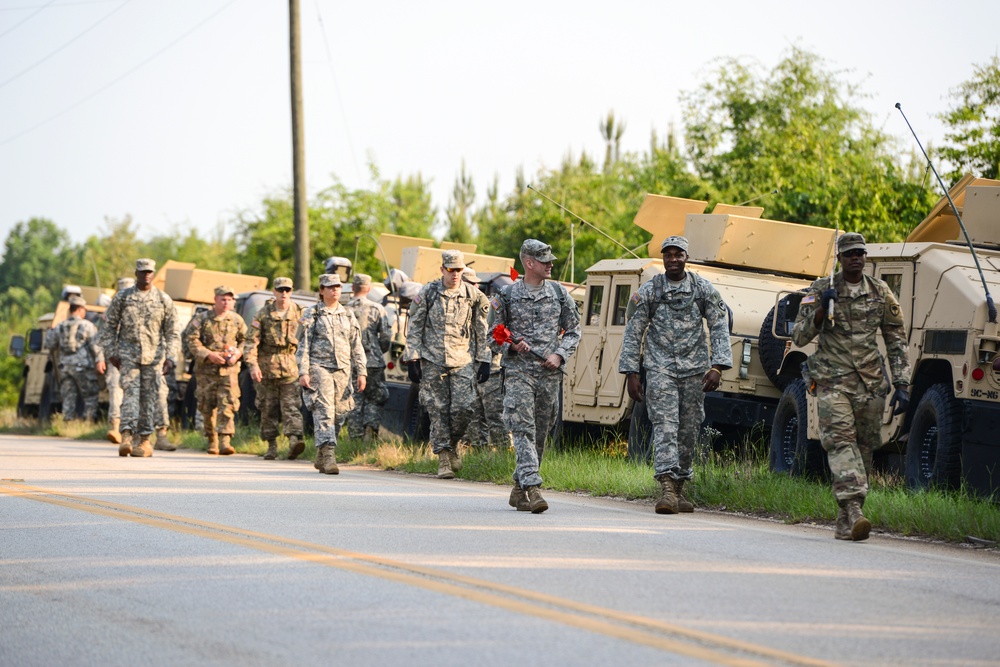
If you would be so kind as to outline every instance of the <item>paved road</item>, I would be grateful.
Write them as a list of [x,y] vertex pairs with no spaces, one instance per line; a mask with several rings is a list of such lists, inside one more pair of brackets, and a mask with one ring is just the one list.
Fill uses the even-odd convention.
[[267,462],[251,456],[214,457],[184,450],[147,459],[119,458],[113,445],[42,438],[0,437],[0,665],[435,665],[988,665],[1000,665],[1000,555],[877,537],[860,544],[837,542],[831,530],[754,521],[700,512],[680,517],[657,517],[649,506],[547,492],[551,509],[541,516],[517,512],[507,506],[508,488],[346,467],[339,476],[318,475],[308,462]]

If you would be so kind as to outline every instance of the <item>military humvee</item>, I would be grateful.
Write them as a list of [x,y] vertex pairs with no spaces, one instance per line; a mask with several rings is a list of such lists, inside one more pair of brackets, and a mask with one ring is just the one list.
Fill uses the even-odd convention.
[[568,360],[562,395],[562,418],[566,424],[628,425],[630,458],[649,458],[649,425],[644,403],[635,404],[625,391],[625,376],[617,371],[625,332],[626,312],[630,297],[648,280],[664,271],[659,246],[668,235],[685,235],[690,243],[688,269],[711,281],[729,306],[733,368],[723,373],[720,389],[706,395],[706,424],[733,441],[756,424],[770,424],[780,397],[783,379],[777,375],[786,345],[773,337],[770,313],[777,293],[804,289],[817,277],[828,272],[833,261],[834,230],[762,219],[761,207],[716,206],[711,214],[702,214],[708,202],[647,194],[634,222],[653,234],[644,258],[602,260],[587,270],[581,314],[582,337],[577,353]]
[[[893,416],[887,402],[883,422],[881,459],[902,469],[909,487],[956,487],[963,481],[978,493],[993,494],[1000,486],[1000,331],[997,322],[989,322],[983,281],[993,295],[1000,292],[1000,181],[964,177],[949,192],[960,210],[982,270],[982,278],[946,199],[942,198],[920,225],[915,228],[903,243],[868,243],[866,272],[885,281],[894,291],[902,306],[909,344],[909,356],[912,369],[910,407],[904,415]],[[770,460],[772,469],[793,472],[823,472],[826,457],[818,444],[819,432],[815,398],[808,395],[799,370],[810,350],[795,347],[790,341],[778,374],[787,382],[773,423]],[[788,294],[778,298],[773,332],[777,338],[788,340],[802,294]]]

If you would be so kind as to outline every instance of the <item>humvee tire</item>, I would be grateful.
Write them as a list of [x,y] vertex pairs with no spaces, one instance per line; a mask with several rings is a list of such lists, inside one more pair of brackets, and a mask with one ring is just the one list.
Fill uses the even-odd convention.
[[652,459],[652,425],[647,413],[646,402],[633,402],[632,414],[629,425],[627,449],[628,459],[640,463],[650,463]]
[[429,440],[429,416],[419,401],[419,384],[411,382],[407,397],[403,420],[403,435],[407,440],[425,441]]
[[[793,382],[795,376],[781,376],[778,372],[783,360],[785,352],[785,341],[775,337],[772,331],[775,314],[775,309],[773,306],[763,320],[758,339],[758,349],[760,361],[767,377],[778,389],[784,390]],[[786,299],[782,299],[783,304]]]
[[907,488],[921,490],[933,487],[950,489],[959,487],[961,472],[961,449],[962,405],[952,394],[950,384],[940,383],[931,386],[921,398],[914,412],[906,452],[905,468]]
[[828,479],[830,475],[826,455],[819,441],[807,437],[807,417],[806,388],[803,379],[796,379],[787,386],[777,406],[771,432],[769,451],[769,468],[775,472],[821,479]]

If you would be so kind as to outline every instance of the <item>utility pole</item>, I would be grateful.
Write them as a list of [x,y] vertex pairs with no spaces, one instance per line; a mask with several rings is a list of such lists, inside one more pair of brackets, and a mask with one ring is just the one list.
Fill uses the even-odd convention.
[[301,42],[299,0],[289,0],[290,34],[290,64],[293,158],[294,251],[294,284],[298,289],[311,290],[310,261],[310,250],[307,195],[306,188],[301,53]]

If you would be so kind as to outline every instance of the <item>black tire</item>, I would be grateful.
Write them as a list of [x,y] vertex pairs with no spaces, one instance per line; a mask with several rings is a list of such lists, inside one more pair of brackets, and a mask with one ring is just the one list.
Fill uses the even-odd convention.
[[22,383],[17,404],[16,414],[18,418],[25,418],[28,416],[27,411],[25,404],[26,386]]
[[44,382],[39,404],[38,413],[39,422],[46,425],[50,422],[54,409],[52,398],[51,378],[47,376]]
[[429,428],[430,424],[429,415],[419,402],[419,383],[410,383],[403,420],[403,432],[406,439],[418,441],[427,441],[429,437]]
[[935,488],[953,489],[959,487],[961,474],[961,429],[963,410],[961,403],[954,397],[949,384],[941,383],[931,386],[923,395],[913,413],[912,423],[906,449],[905,469],[907,487],[916,490]]
[[769,380],[780,390],[784,390],[795,380],[794,376],[781,376],[778,372],[784,357],[785,349],[785,341],[776,338],[772,332],[775,313],[773,306],[764,319],[759,333],[758,344],[758,351],[761,364]]
[[803,380],[797,378],[786,387],[776,409],[771,431],[769,451],[769,467],[773,472],[787,473],[793,476],[804,476],[821,479],[829,479],[830,475],[826,455],[819,441],[808,438],[806,386]]
[[647,413],[646,402],[633,402],[632,415],[629,424],[627,454],[629,459],[638,463],[650,463],[652,459],[652,425]]
[[249,370],[244,367],[239,376],[239,383],[241,395],[240,400],[240,407],[237,417],[240,424],[249,424],[260,417],[256,405],[256,384],[250,376]]
[[194,430],[196,422],[197,403],[196,394],[196,378],[192,375],[187,383],[182,403],[182,410],[181,419],[182,427],[190,430]]

